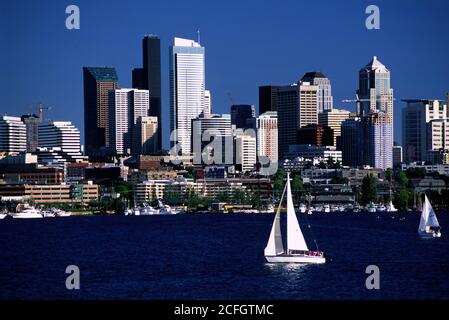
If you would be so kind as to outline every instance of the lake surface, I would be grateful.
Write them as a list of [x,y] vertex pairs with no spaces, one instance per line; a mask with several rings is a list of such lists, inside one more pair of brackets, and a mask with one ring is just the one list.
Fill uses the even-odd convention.
[[[297,215],[310,248],[315,237],[321,250],[325,251],[330,261],[324,265],[271,265],[266,263],[263,254],[274,215],[193,215],[128,217],[116,216],[77,217],[29,220],[0,220],[1,247],[0,252],[0,299],[305,299],[449,299],[449,214],[437,213],[443,229],[442,239],[421,240],[417,234],[419,215],[415,213],[394,214],[344,213]],[[368,291],[365,286],[365,268],[371,264],[380,267],[380,290]],[[68,265],[77,265],[80,270],[80,290],[67,290],[65,286],[66,275],[65,270]]]

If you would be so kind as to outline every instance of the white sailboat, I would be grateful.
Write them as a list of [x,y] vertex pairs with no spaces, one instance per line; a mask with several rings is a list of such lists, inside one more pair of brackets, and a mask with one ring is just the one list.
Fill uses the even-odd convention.
[[425,197],[425,201],[423,206],[421,218],[419,227],[418,232],[421,237],[426,238],[441,238],[441,228],[435,213],[426,195]]
[[398,211],[395,207],[391,199],[388,205],[387,203],[386,210],[388,212],[396,212]]
[[[314,252],[310,251],[304,238],[297,219],[293,203],[290,184],[290,175],[287,173],[287,182],[273,224],[268,242],[264,252],[266,260],[271,263],[290,263],[313,264],[324,264],[326,260],[323,252]],[[285,193],[287,193],[287,247],[285,251],[284,248],[282,238],[280,222],[281,222],[280,210]]]

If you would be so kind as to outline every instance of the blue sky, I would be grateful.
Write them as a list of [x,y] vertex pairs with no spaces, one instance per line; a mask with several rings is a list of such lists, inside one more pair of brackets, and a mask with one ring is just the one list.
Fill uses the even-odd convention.
[[[395,138],[400,141],[400,110],[403,106],[402,98],[427,98],[444,99],[449,91],[449,18],[449,0],[406,0],[370,1],[356,0],[334,1],[271,0],[185,1],[175,0],[127,1],[107,0],[76,1],[44,0],[40,1],[2,0],[0,16],[0,93],[2,114],[17,115],[30,112],[30,106],[36,106],[41,101],[54,107],[47,115],[53,120],[70,120],[83,131],[83,101],[82,66],[116,66],[121,87],[131,87],[131,68],[141,66],[141,38],[146,34],[154,33],[161,37],[164,145],[168,146],[168,48],[175,36],[196,39],[196,29],[201,28],[201,42],[206,48],[206,86],[213,94],[213,113],[229,113],[230,101],[228,93],[239,103],[258,104],[258,86],[268,84],[288,84],[297,81],[305,72],[315,70],[321,71],[332,80],[335,106],[355,107],[340,102],[344,99],[353,99],[358,83],[358,72],[375,54],[390,69],[395,96]],[[78,5],[81,12],[81,30],[67,30],[65,26],[65,7],[71,4]],[[381,30],[370,30],[365,29],[365,8],[371,4],[379,5],[381,15]]]

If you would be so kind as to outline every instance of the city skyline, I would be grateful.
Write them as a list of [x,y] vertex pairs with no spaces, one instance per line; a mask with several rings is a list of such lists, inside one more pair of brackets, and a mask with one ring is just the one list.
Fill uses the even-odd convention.
[[[333,83],[334,106],[355,110],[355,105],[341,103],[345,99],[353,99],[357,83],[358,68],[375,54],[393,73],[392,81],[397,101],[395,108],[395,140],[401,142],[400,112],[406,106],[400,100],[416,98],[445,99],[447,91],[445,77],[448,67],[444,62],[444,49],[447,45],[443,38],[449,28],[449,23],[444,19],[438,19],[431,25],[414,17],[424,12],[430,12],[437,17],[443,14],[447,2],[437,2],[432,6],[427,7],[424,2],[416,2],[412,7],[379,1],[382,17],[382,30],[369,31],[364,26],[364,5],[339,4],[348,21],[343,24],[332,18],[334,4],[330,2],[319,6],[306,6],[304,12],[322,15],[327,39],[336,38],[324,47],[309,35],[290,31],[283,33],[278,32],[296,21],[309,19],[306,14],[298,12],[296,17],[288,13],[284,20],[273,26],[272,30],[262,28],[256,35],[252,26],[245,24],[239,37],[231,35],[236,26],[228,25],[225,31],[218,29],[209,17],[200,17],[201,10],[211,10],[212,3],[195,13],[196,22],[188,21],[177,15],[178,21],[176,29],[159,18],[153,23],[130,23],[120,38],[124,48],[112,42],[105,45],[111,30],[92,23],[108,18],[104,16],[95,17],[89,14],[99,3],[91,4],[80,1],[82,28],[71,33],[62,27],[58,30],[57,25],[64,21],[63,9],[57,14],[58,7],[49,9],[45,13],[39,6],[32,10],[22,10],[23,2],[6,3],[11,15],[4,20],[7,25],[18,26],[17,39],[6,34],[6,43],[27,51],[28,45],[36,45],[35,39],[42,40],[32,60],[25,59],[22,64],[14,63],[22,55],[10,56],[7,51],[2,53],[7,77],[1,79],[6,107],[2,108],[3,114],[13,115],[30,113],[29,107],[41,101],[54,108],[45,115],[52,120],[70,120],[84,133],[82,121],[83,113],[81,67],[87,65],[111,66],[116,67],[121,87],[131,87],[131,69],[141,67],[141,42],[144,34],[156,33],[161,38],[163,133],[164,148],[168,148],[168,47],[174,36],[194,38],[196,29],[201,27],[201,42],[207,49],[206,70],[207,86],[211,91],[214,101],[213,113],[227,113],[231,104],[228,93],[240,104],[258,104],[258,86],[263,85],[296,82],[306,72],[314,70],[323,72]],[[309,52],[298,52],[298,48],[303,40],[322,49],[330,49],[315,57]],[[40,34],[44,31],[54,35],[63,45],[59,53],[49,53],[48,49],[54,46],[50,39],[41,39]],[[13,94],[15,86],[29,87],[28,82],[43,74],[47,81],[39,81],[20,97]],[[430,53],[420,47],[430,41],[439,45],[440,49]],[[237,17],[248,13],[252,5],[243,4],[237,13],[231,12]],[[15,64],[20,71],[25,67],[30,76],[18,79],[20,73],[10,68]],[[154,4],[164,17],[169,12],[165,4]],[[124,8],[124,17],[140,14],[132,9]],[[282,61],[266,64],[270,56],[282,57]],[[223,47],[228,42],[235,43],[239,50],[233,50]],[[25,31],[30,42],[22,43],[20,35]],[[270,37],[272,45],[268,47],[261,39]],[[394,19],[403,19],[402,24],[391,25]],[[118,8],[111,4],[111,12],[118,14]],[[249,47],[260,50],[255,57]],[[255,9],[255,14],[273,3]],[[302,41],[292,42],[290,37],[297,37]],[[30,24],[39,24],[36,28],[29,29]],[[281,52],[273,53],[279,47],[285,48]],[[41,73],[42,66],[46,66],[46,73]],[[14,21],[8,19],[16,16],[20,18]],[[373,46],[380,41],[386,45]],[[423,77],[435,81],[422,81]],[[353,40],[347,40],[348,36],[347,31]],[[442,32],[431,32],[436,28]],[[321,32],[314,30],[314,35]],[[101,35],[101,40],[95,41]]]

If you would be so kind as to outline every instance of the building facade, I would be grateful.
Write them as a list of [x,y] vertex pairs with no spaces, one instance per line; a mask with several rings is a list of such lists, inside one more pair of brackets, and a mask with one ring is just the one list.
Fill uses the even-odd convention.
[[271,163],[278,163],[278,119],[276,111],[270,111],[260,115],[257,119],[256,123],[257,131],[257,153],[258,157],[265,157],[269,159]]
[[132,136],[133,140],[133,147],[132,151],[134,155],[148,155],[155,154],[159,151],[158,146],[159,146],[158,139],[158,118],[156,117],[141,116],[137,120]]
[[337,146],[337,139],[341,134],[341,126],[342,122],[349,118],[351,113],[350,111],[339,109],[328,109],[318,114],[318,123],[330,127],[333,131],[334,139],[333,146]]
[[18,117],[4,116],[0,116],[0,152],[14,153],[26,151],[27,146],[26,131],[26,125],[20,120],[22,119]]
[[170,128],[172,137],[171,146],[177,146],[182,155],[187,155],[191,153],[191,124],[192,120],[205,113],[205,48],[195,41],[186,39],[174,38],[174,45],[170,47]]
[[305,82],[309,82],[310,84],[318,86],[318,99],[317,106],[318,114],[326,110],[333,110],[333,100],[331,82],[323,73],[319,72],[307,72],[300,81]]

